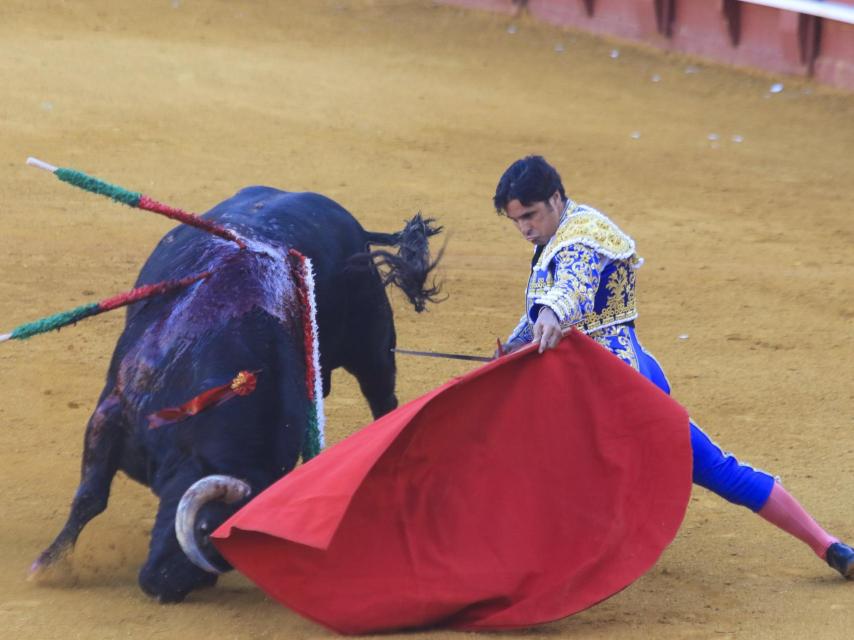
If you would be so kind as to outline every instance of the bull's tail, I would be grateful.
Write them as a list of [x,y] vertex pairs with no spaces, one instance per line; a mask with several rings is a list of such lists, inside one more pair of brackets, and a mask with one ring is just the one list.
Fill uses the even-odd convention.
[[[353,257],[356,261],[362,264],[365,258],[379,269],[384,286],[394,284],[401,289],[418,312],[423,311],[428,302],[438,302],[441,286],[431,277],[429,286],[426,282],[442,257],[444,247],[440,250],[436,259],[431,261],[428,238],[441,232],[443,227],[434,225],[435,219],[423,218],[420,212],[407,222],[402,231],[395,233],[383,233],[367,232],[368,252]],[[396,254],[380,249],[370,251],[370,245],[396,246],[398,250]]]

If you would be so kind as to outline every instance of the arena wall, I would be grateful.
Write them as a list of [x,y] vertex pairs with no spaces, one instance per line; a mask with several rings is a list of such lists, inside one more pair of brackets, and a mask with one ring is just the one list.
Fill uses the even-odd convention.
[[445,4],[506,13],[510,15],[527,12],[535,18],[553,24],[647,43],[663,49],[682,52],[732,65],[813,78],[819,82],[854,91],[854,0],[837,0],[825,2],[820,0],[438,0]]

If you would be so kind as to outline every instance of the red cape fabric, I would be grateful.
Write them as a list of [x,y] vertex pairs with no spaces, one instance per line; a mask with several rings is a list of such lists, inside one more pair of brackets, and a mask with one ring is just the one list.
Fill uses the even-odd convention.
[[648,570],[674,537],[683,518],[691,490],[691,458],[688,417],[684,409],[639,374],[590,339],[573,330],[556,349],[541,355],[530,347],[483,366],[395,410],[306,463],[256,497],[212,534],[217,548],[230,563],[285,606],[340,633],[353,634],[435,626],[480,630],[530,626],[571,615],[617,593]]

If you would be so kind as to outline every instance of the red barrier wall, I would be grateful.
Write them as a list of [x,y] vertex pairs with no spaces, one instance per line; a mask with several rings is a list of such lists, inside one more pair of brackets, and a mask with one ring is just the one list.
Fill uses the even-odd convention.
[[[536,18],[552,24],[644,42],[668,50],[678,51],[737,66],[757,68],[772,72],[812,77],[821,82],[854,91],[854,25],[737,0],[530,0],[520,2],[511,0],[438,0],[445,4],[512,14],[525,10]],[[854,0],[834,0],[836,4],[854,6]]]

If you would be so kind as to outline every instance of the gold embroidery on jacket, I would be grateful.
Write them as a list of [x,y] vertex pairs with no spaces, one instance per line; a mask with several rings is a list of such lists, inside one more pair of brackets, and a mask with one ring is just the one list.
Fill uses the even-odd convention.
[[541,269],[551,261],[557,251],[570,244],[583,244],[614,260],[633,258],[637,260],[634,241],[603,214],[589,207],[569,202],[567,209],[567,216],[543,251],[536,265]]
[[637,354],[629,336],[629,329],[624,326],[617,325],[598,330],[590,334],[590,337],[602,346],[613,353],[636,370],[639,370],[639,364]]
[[619,261],[612,264],[614,268],[604,285],[609,293],[605,307],[597,313],[593,312],[584,316],[578,326],[583,332],[588,333],[598,328],[632,320],[638,316],[635,295],[635,269],[625,261]]
[[[642,264],[642,260],[635,254],[635,242],[604,215],[592,208],[569,201],[566,209],[566,213],[554,237],[550,240],[533,268],[528,288],[528,309],[537,299],[546,295],[554,285],[554,276],[550,264],[558,252],[568,249],[572,255],[579,252],[571,245],[584,245],[611,260],[610,265],[603,270],[599,290],[607,291],[605,305],[597,312],[591,309],[577,321],[565,323],[563,327],[574,326],[588,334],[603,328],[635,319],[638,315],[635,294],[636,269]],[[576,271],[575,289],[578,296],[590,296],[591,301],[595,299],[596,291],[591,291],[593,283]]]

